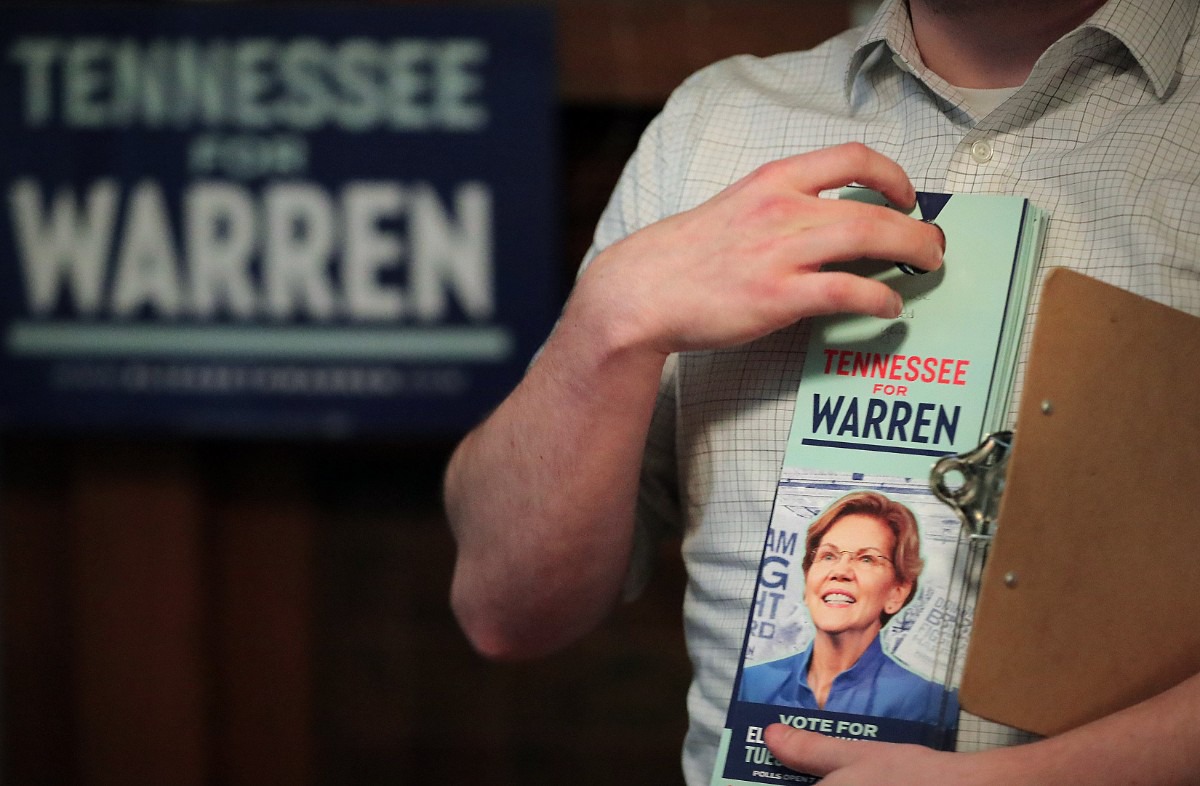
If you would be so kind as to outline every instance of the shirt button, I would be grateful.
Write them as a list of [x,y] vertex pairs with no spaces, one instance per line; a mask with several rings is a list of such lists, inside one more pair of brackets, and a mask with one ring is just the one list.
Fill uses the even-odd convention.
[[971,149],[971,155],[974,161],[980,164],[986,163],[992,159],[993,153],[993,149],[990,143],[984,140],[979,140],[972,144]]

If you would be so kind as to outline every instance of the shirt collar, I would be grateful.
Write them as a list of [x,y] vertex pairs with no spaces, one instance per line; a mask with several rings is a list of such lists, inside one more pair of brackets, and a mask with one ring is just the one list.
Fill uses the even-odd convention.
[[[1110,0],[1083,25],[1065,38],[1094,35],[1094,31],[1103,31],[1121,43],[1136,60],[1147,75],[1157,96],[1162,99],[1173,82],[1186,43],[1193,30],[1200,0]],[[925,68],[920,57],[912,30],[906,0],[886,0],[864,28],[850,60],[845,78],[845,95],[849,101],[856,77],[890,59],[898,67],[921,78],[933,87],[945,90],[947,83]],[[1157,24],[1146,24],[1146,20],[1157,20]]]
[[916,72],[915,66],[920,62],[905,0],[885,0],[870,21],[866,25],[850,59],[845,77],[845,94],[849,100],[857,76],[887,56],[889,47],[896,65],[911,72]]
[[[1186,42],[1192,33],[1197,13],[1197,0],[1111,0],[1094,14],[1085,26],[1105,31],[1124,44],[1140,65],[1150,80],[1158,97],[1162,98],[1171,86],[1178,68]],[[1155,20],[1157,24],[1147,24],[1147,20]]]

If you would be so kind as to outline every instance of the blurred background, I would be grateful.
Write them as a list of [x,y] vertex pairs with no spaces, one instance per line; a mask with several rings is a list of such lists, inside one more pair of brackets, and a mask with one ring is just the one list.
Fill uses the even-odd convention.
[[[455,626],[446,601],[453,553],[439,498],[441,472],[456,440],[501,395],[493,384],[458,417],[404,416],[407,400],[375,402],[378,418],[279,424],[276,409],[259,425],[249,405],[233,423],[171,407],[168,413],[79,391],[62,395],[43,386],[62,366],[26,356],[7,359],[0,460],[0,778],[10,784],[551,784],[677,784],[689,670],[679,623],[684,579],[676,548],[665,547],[656,577],[640,601],[623,607],[605,627],[557,656],[529,664],[492,664],[475,656]],[[609,193],[644,127],[684,76],[724,55],[804,49],[845,28],[870,5],[846,0],[565,0],[522,5],[494,2],[368,5],[398,9],[395,28],[345,33],[399,38],[426,13],[441,32],[457,24],[438,15],[450,6],[469,13],[535,8],[547,20],[546,108],[517,108],[544,126],[529,151],[545,213],[531,229],[502,229],[544,235],[537,287],[498,291],[497,314],[533,310],[548,320],[561,303]],[[39,198],[42,232],[23,235],[15,206],[0,227],[0,263],[16,269],[49,243],[54,189],[74,178],[57,167],[77,167],[81,184],[129,164],[131,182],[155,177],[155,153],[142,160],[128,150],[178,143],[114,123],[81,131],[29,101],[39,75],[59,73],[20,42],[84,40],[100,3],[60,6],[5,3],[5,164],[0,170],[9,206],[17,204],[17,182],[47,168]],[[131,34],[147,41],[170,35],[239,35],[239,14],[281,20],[301,31],[364,5],[207,2],[126,4],[97,23],[113,41],[138,13]],[[9,353],[16,327],[70,311],[67,294],[34,314],[18,297],[20,278],[4,274]],[[433,151],[443,138],[384,130],[369,138],[390,162],[412,145]],[[342,143],[313,135],[309,175],[334,182],[318,156]],[[524,262],[498,244],[494,263],[498,280]],[[499,195],[522,166],[481,175]],[[518,370],[537,344],[525,339],[511,361]],[[482,148],[486,160],[505,157],[501,139]],[[123,324],[155,317],[150,299]],[[172,21],[171,7],[215,17]],[[120,151],[95,164],[100,143]],[[192,169],[162,177],[175,184],[197,173]],[[466,143],[458,135],[443,142],[457,151]],[[494,221],[520,222],[497,208]]]

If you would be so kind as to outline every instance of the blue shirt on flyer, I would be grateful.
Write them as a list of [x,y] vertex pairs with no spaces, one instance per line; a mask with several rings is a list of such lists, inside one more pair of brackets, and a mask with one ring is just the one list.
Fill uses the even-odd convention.
[[[835,677],[824,708],[819,708],[806,678],[812,654],[812,644],[804,651],[785,658],[749,667],[743,671],[739,697],[742,701],[871,716],[885,717],[939,725],[944,716],[950,726],[956,725],[958,712],[957,691],[948,691],[940,684],[923,678],[902,666],[883,652],[878,635],[853,666]],[[943,697],[947,700],[947,713],[942,715]]]

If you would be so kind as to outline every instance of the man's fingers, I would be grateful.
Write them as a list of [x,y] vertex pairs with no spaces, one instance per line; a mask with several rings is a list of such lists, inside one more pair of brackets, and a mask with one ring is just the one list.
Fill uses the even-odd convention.
[[773,724],[764,730],[764,739],[771,753],[785,765],[798,772],[813,775],[822,776],[853,763],[861,756],[869,755],[879,743],[864,741],[838,739],[815,732],[803,731],[781,724]]
[[857,142],[833,146],[779,160],[765,166],[760,172],[769,176],[778,176],[805,193],[812,194],[853,184],[857,184],[879,191],[893,204],[907,211],[915,206],[915,191],[907,175],[899,164],[865,145]]
[[935,225],[915,220],[888,208],[854,203],[843,205],[838,218],[795,234],[796,247],[794,251],[798,259],[808,260],[810,266],[868,258],[904,263],[928,272],[941,266],[945,249],[945,238],[942,230]]
[[826,272],[801,274],[795,278],[791,298],[795,310],[807,316],[814,316],[836,313],[859,313],[892,320],[899,316],[903,307],[903,300],[897,292],[881,282],[851,273],[830,271]]
[[983,771],[969,765],[970,757],[987,756],[998,751],[981,754],[953,754],[937,751],[918,745],[828,737],[815,732],[801,731],[782,724],[774,724],[764,729],[764,739],[771,753],[786,766],[795,771],[821,777],[822,783],[831,786],[862,786],[878,784],[910,784],[922,786],[961,783],[961,778],[952,772],[956,764],[968,763],[968,769],[978,774]]

